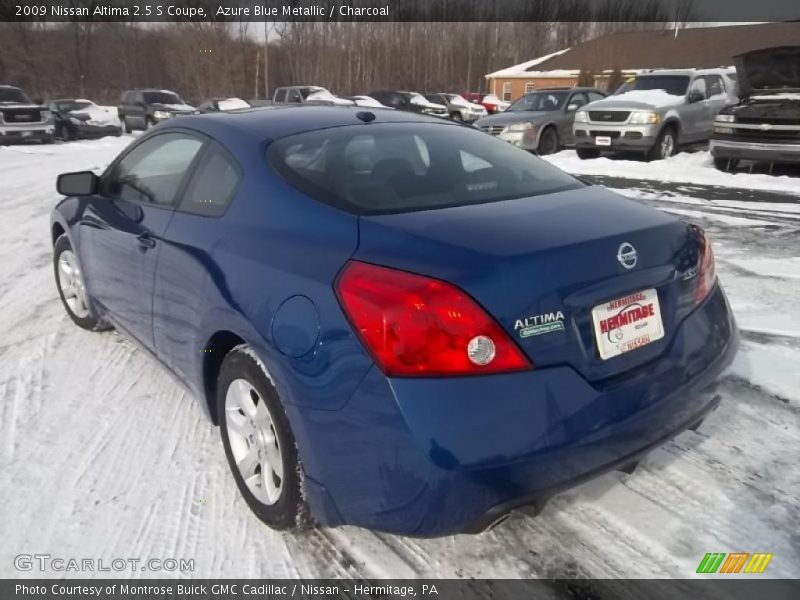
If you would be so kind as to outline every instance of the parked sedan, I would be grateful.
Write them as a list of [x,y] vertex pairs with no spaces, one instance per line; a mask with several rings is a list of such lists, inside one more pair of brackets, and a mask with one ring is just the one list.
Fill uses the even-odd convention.
[[120,136],[122,132],[122,127],[118,118],[111,110],[102,108],[90,100],[80,99],[58,99],[50,102],[48,107],[53,115],[55,123],[55,135],[66,141],[80,139],[89,139],[110,136]]
[[99,176],[89,171],[60,175],[56,188],[65,197],[55,206],[50,223],[56,286],[68,316],[85,330],[115,327],[136,340],[188,384],[219,429],[233,481],[256,516],[275,529],[293,529],[315,521],[323,525],[351,524],[397,533],[430,536],[483,530],[521,504],[540,506],[557,491],[614,468],[632,469],[641,455],[684,430],[697,426],[718,403],[713,387],[736,350],[736,325],[715,271],[711,244],[702,229],[598,186],[588,186],[541,159],[472,128],[407,112],[319,106],[185,117],[164,123],[136,139]]
[[445,105],[431,102],[419,93],[406,91],[374,91],[369,94],[369,96],[384,105],[401,111],[417,113],[440,117],[447,117],[448,113]]
[[576,111],[590,102],[604,98],[606,94],[597,88],[552,88],[525,94],[507,108],[504,112],[483,118],[475,122],[475,126],[484,131],[526,150],[537,152],[542,155],[554,153],[563,147],[574,144],[572,127]]

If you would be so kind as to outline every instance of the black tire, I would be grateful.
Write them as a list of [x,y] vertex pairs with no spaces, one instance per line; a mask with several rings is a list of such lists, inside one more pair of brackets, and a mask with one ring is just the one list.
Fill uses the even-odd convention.
[[85,299],[85,305],[88,312],[84,315],[77,314],[69,304],[62,288],[62,279],[59,267],[59,261],[63,253],[68,251],[77,256],[71,245],[67,236],[63,234],[56,241],[54,246],[53,257],[54,275],[57,288],[62,304],[69,317],[77,326],[90,331],[101,331],[110,328],[108,324],[96,316],[96,312],[88,295],[84,291]]
[[[677,152],[678,142],[677,132],[673,126],[667,125],[660,132],[653,147],[647,152],[646,157],[648,161],[661,160],[668,158]],[[667,144],[667,138],[671,138],[671,143]]]
[[[295,439],[278,393],[250,348],[244,344],[231,350],[223,360],[217,381],[216,407],[224,450],[229,466],[240,492],[251,510],[263,523],[276,530],[301,530],[313,525],[305,499],[301,475],[302,471]],[[273,429],[279,445],[283,471],[280,494],[272,505],[263,503],[249,490],[235,461],[228,430],[226,407],[226,396],[233,381],[243,379],[253,387],[257,396],[256,403],[264,401],[272,421]]]
[[546,128],[541,132],[537,148],[538,155],[546,155],[556,153],[560,148],[560,143],[558,134],[554,127],[551,126]]
[[63,126],[62,131],[62,136],[61,134],[62,139],[66,142],[76,139],[74,135],[72,134],[71,129],[69,126]]
[[122,128],[125,133],[128,134],[132,133],[132,130],[128,122],[127,117],[122,117],[121,120],[122,124]]
[[460,112],[456,111],[455,111],[450,114],[451,119],[458,122],[463,122],[463,118]]
[[599,158],[600,154],[600,150],[592,148],[578,147],[576,148],[577,156],[582,160]]

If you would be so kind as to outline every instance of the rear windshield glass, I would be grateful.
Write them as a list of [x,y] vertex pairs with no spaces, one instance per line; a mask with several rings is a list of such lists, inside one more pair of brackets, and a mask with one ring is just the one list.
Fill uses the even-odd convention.
[[631,89],[636,90],[665,90],[668,94],[681,96],[685,95],[689,84],[689,76],[674,75],[642,76],[641,75],[636,77],[635,81]]
[[295,187],[319,200],[358,214],[377,214],[403,212],[491,202],[507,199],[545,194],[580,187],[577,180],[543,160],[478,130],[462,126],[426,123],[385,123],[330,128],[282,138],[268,146],[268,159],[273,168]]

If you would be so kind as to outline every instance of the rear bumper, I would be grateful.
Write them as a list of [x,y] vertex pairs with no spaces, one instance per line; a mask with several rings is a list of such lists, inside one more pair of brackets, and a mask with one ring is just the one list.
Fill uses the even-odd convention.
[[722,289],[717,285],[708,299],[681,324],[663,356],[624,375],[591,384],[569,366],[545,368],[528,372],[483,377],[438,379],[386,378],[373,367],[345,406],[336,411],[302,410],[304,446],[314,450],[302,460],[315,489],[324,489],[324,500],[309,498],[316,514],[328,525],[345,523],[407,535],[433,536],[480,531],[513,508],[526,504],[542,505],[552,495],[620,465],[627,464],[703,419],[716,405],[715,386],[720,374],[731,363],[739,342],[736,327]]
[[800,163],[800,143],[787,143],[749,142],[717,139],[711,139],[710,144],[710,152],[714,158],[770,162]]

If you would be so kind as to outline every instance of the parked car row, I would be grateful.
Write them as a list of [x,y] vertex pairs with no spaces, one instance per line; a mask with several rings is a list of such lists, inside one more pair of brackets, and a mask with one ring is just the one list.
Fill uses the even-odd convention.
[[[416,92],[401,90],[376,90],[367,95],[337,96],[324,87],[313,85],[286,86],[275,89],[272,100],[257,105],[336,105],[391,109],[450,119],[470,124],[520,148],[545,155],[573,146],[581,159],[595,158],[610,152],[635,152],[650,160],[666,159],[682,146],[708,141],[717,169],[732,170],[744,159],[767,162],[800,162],[800,84],[796,66],[800,61],[800,46],[761,49],[738,57],[736,68],[651,70],[628,79],[610,96],[604,91],[591,87],[549,88],[528,92],[512,103],[504,103],[494,95]],[[85,99],[56,99],[45,105],[14,86],[0,86],[0,142],[19,140],[41,140],[90,138],[141,130],[176,116],[249,108],[251,104],[239,98],[223,97],[208,99],[195,108],[171,90],[153,89],[124,91],[115,117],[109,110]]]

